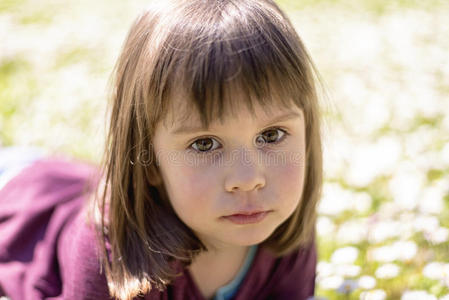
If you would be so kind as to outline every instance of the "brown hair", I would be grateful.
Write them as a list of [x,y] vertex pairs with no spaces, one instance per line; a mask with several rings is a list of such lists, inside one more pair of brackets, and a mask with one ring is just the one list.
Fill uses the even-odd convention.
[[[153,286],[161,290],[178,274],[175,262],[184,267],[190,264],[195,255],[207,249],[195,235],[176,215],[169,202],[152,149],[152,137],[157,123],[165,119],[173,104],[173,94],[183,93],[185,104],[198,112],[205,127],[213,118],[221,118],[238,107],[236,99],[248,99],[244,104],[252,111],[255,103],[267,108],[271,105],[296,106],[304,111],[306,129],[306,175],[302,199],[295,212],[260,245],[269,250],[276,256],[282,256],[315,240],[316,206],[321,194],[322,178],[322,155],[318,99],[314,76],[318,74],[304,46],[286,15],[270,0],[178,0],[151,7],[136,19],[130,30],[114,71],[110,124],[102,171],[105,183],[98,198],[101,221],[97,229],[110,292],[115,298],[126,299],[148,293]],[[110,255],[109,259],[106,241],[110,242]],[[237,91],[245,97],[233,97]]]

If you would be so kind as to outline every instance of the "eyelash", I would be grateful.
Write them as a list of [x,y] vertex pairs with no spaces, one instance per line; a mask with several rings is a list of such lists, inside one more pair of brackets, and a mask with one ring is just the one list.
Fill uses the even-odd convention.
[[[269,143],[266,144],[271,145],[276,145],[280,144],[290,135],[288,131],[286,129],[279,127],[271,127],[263,131],[261,135],[267,131],[276,130],[280,131],[284,134],[275,142]],[[189,145],[189,149],[195,152],[195,153],[204,154],[210,153],[220,148],[217,148],[212,150],[202,151],[197,150],[192,147],[194,144],[201,140],[210,139],[215,140],[215,138],[211,136],[205,136],[196,139]]]

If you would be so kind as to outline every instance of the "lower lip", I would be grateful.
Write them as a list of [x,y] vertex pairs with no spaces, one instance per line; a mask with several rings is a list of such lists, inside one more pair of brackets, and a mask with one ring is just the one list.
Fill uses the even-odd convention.
[[264,211],[266,212],[262,212],[250,215],[235,214],[235,215],[226,216],[223,218],[227,219],[236,224],[250,224],[257,223],[263,220],[269,212],[270,211]]

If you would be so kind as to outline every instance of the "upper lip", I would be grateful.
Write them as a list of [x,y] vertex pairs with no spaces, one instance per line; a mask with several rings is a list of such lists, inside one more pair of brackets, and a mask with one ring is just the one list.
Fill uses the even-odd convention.
[[243,211],[239,211],[230,215],[226,215],[228,216],[237,215],[251,215],[259,213],[267,212],[267,210],[250,210],[252,211],[246,210],[241,210]]

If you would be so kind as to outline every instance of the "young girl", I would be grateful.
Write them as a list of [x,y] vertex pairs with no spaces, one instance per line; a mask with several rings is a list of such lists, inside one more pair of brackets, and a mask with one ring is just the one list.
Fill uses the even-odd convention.
[[115,70],[107,148],[100,172],[93,166],[60,158],[38,159],[7,182],[0,192],[0,292],[13,299],[204,299],[306,299],[314,294],[317,257],[315,238],[316,207],[322,185],[322,160],[319,111],[314,78],[314,66],[297,34],[285,14],[270,0],[174,0],[149,8],[132,25]]

